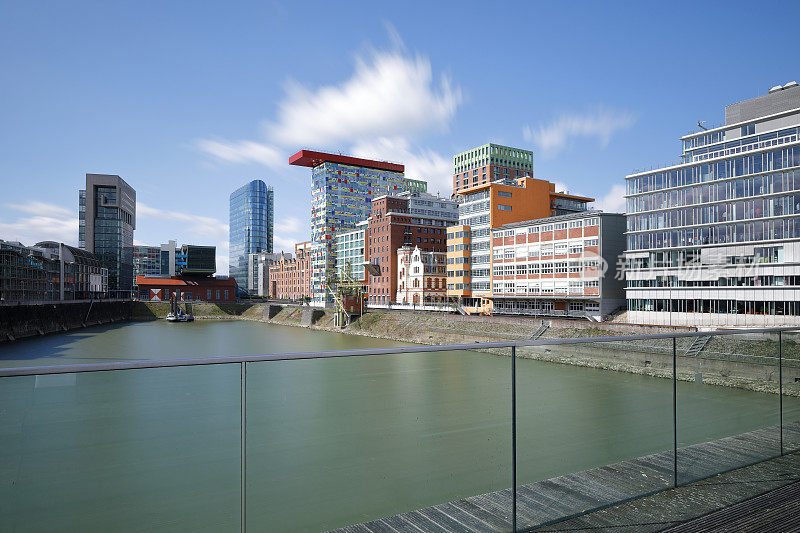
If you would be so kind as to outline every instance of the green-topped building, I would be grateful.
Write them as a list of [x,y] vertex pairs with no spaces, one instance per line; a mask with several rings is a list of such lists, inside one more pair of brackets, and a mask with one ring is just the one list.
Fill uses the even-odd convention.
[[489,143],[454,155],[453,160],[453,192],[456,193],[467,188],[506,178],[533,177],[533,151]]

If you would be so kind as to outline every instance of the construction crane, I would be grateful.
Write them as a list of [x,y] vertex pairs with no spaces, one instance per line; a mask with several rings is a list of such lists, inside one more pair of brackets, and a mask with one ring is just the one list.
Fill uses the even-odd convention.
[[354,316],[362,316],[364,309],[364,284],[353,277],[351,261],[347,261],[343,272],[341,278],[336,270],[331,270],[326,279],[327,286],[334,298],[335,312],[335,324],[342,328],[346,327],[352,320]]

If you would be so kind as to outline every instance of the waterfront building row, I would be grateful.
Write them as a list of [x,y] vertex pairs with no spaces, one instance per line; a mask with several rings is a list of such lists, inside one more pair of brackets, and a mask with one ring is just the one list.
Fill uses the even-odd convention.
[[136,279],[140,276],[151,277],[169,277],[179,275],[213,275],[216,271],[216,247],[212,246],[184,245],[178,247],[176,241],[171,240],[158,246],[134,245],[133,250],[133,269]]
[[151,278],[143,276],[137,277],[136,282],[138,290],[138,298],[143,301],[169,301],[173,299],[182,302],[189,302],[198,301],[217,303],[231,303],[236,301],[237,285],[235,278],[191,275],[183,275],[171,277],[159,277]]
[[19,302],[97,299],[108,297],[108,270],[102,266],[98,257],[90,252],[61,243],[50,241],[43,241],[30,248],[18,242],[11,242],[0,240],[0,302]]

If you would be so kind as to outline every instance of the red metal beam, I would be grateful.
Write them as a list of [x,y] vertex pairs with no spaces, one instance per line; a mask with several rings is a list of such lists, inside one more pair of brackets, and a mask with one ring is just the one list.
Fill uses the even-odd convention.
[[341,155],[307,150],[301,150],[289,158],[289,164],[299,166],[314,167],[322,163],[327,162],[338,163],[375,169],[399,172],[404,172],[404,165],[400,164]]

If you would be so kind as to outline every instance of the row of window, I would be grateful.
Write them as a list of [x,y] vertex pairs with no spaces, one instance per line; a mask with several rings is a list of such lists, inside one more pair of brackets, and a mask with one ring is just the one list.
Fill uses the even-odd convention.
[[800,301],[765,301],[722,299],[627,299],[627,307],[629,311],[683,312],[696,313],[712,313],[750,315],[793,316],[800,316]]
[[713,244],[740,243],[745,243],[757,241],[800,238],[800,219],[794,218],[725,224],[711,226],[669,230],[627,235],[627,250],[633,250],[694,246]]

